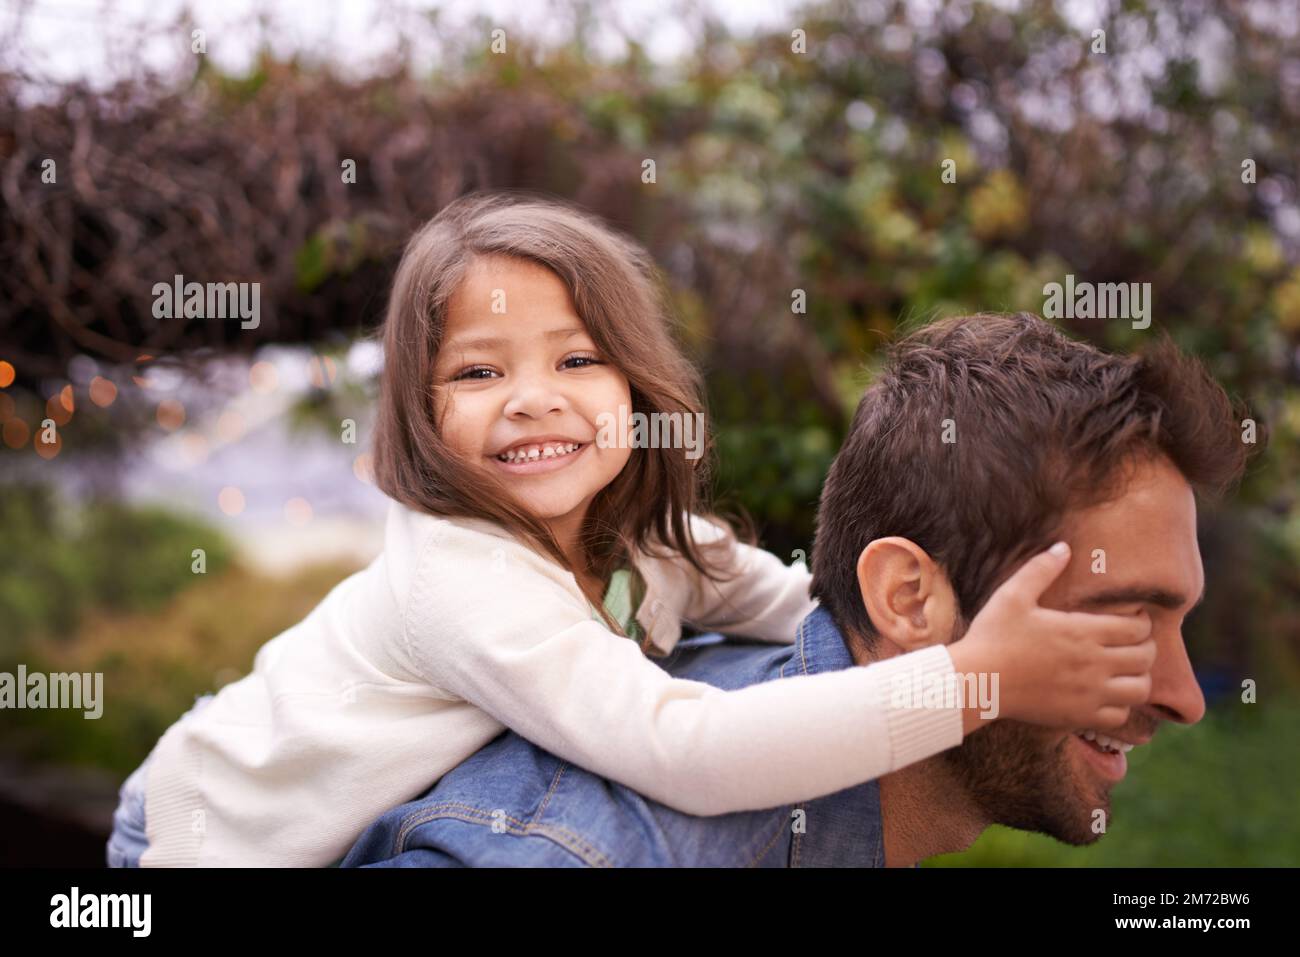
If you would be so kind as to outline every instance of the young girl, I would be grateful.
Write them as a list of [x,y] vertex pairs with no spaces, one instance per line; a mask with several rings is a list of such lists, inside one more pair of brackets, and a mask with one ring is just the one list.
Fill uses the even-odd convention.
[[[655,423],[695,415],[702,407],[699,377],[674,344],[648,254],[585,213],[551,201],[514,194],[471,195],[449,205],[411,239],[397,272],[384,330],[385,357],[375,447],[377,485],[391,498],[383,554],[335,587],[307,617],[260,648],[251,674],[204,699],[170,728],[123,789],[109,862],[133,865],[325,865],[342,858],[371,820],[416,795],[508,727],[559,756],[689,814],[714,815],[810,799],[862,783],[959,744],[983,720],[976,707],[910,708],[890,704],[892,677],[944,678],[963,664],[1001,673],[1001,714],[1061,727],[1106,727],[1107,715],[1067,686],[1062,648],[1023,615],[980,615],[962,640],[834,673],[803,675],[728,692],[671,676],[647,657],[670,653],[683,623],[770,642],[789,643],[811,609],[808,571],[751,546],[701,508],[700,454],[632,431],[633,412]],[[1065,566],[1064,557],[1038,559],[1039,591]]]

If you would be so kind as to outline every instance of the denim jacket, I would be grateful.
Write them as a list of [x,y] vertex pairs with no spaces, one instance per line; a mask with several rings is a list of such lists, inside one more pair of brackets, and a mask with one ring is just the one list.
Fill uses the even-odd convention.
[[[342,862],[343,867],[568,866],[680,866],[753,867],[884,866],[884,845],[878,783],[873,781],[796,805],[706,817],[681,813],[555,757],[512,732],[505,732],[444,776],[427,793],[384,814],[365,831]],[[786,677],[848,668],[854,663],[829,613],[819,606],[800,623],[794,644],[775,645],[727,640],[715,633],[682,640],[669,656],[655,661],[675,676],[730,689]]]

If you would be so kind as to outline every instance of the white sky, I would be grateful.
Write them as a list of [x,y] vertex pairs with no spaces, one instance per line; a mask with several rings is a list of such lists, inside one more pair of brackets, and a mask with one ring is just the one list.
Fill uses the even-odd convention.
[[[391,52],[403,34],[410,39],[419,58],[436,57],[436,31],[424,17],[429,11],[438,10],[441,21],[452,25],[470,23],[476,15],[488,15],[507,31],[553,39],[565,33],[564,5],[514,0],[187,0],[0,0],[0,67],[21,67],[49,83],[86,78],[99,88],[124,69],[142,64],[163,72],[182,55],[190,55],[188,33],[165,31],[187,7],[207,34],[207,55],[226,70],[240,74],[250,65],[259,39],[250,25],[265,16],[270,28],[268,34],[276,51],[309,50],[327,56],[350,72],[362,72]],[[643,42],[653,59],[668,59],[687,48],[690,32],[675,0],[620,0],[593,4],[600,22],[616,24]],[[737,32],[780,24],[797,5],[791,0],[698,0]],[[614,31],[603,31],[593,39],[598,52],[617,54],[623,48]],[[155,37],[140,46],[137,26],[146,25]]]

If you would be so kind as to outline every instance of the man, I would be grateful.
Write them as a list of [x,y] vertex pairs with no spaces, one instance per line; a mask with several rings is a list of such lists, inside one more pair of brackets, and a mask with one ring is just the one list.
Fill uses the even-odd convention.
[[1200,366],[1164,343],[1145,356],[1112,356],[1066,338],[1038,316],[981,314],[931,324],[901,342],[863,400],[827,478],[818,511],[811,592],[821,604],[801,625],[792,646],[758,647],[708,636],[684,642],[662,665],[675,674],[726,688],[875,661],[959,638],[991,593],[1027,559],[1060,538],[1072,546],[1071,563],[1039,600],[1046,608],[1150,615],[1157,648],[1149,697],[1122,727],[1099,737],[1090,729],[1047,729],[1003,718],[969,735],[960,746],[872,782],[795,806],[705,818],[678,813],[551,756],[513,734],[505,734],[450,773],[425,795],[384,815],[359,839],[343,866],[655,866],[911,866],[928,856],[966,849],[990,823],[1045,833],[1074,846],[1094,842],[1110,823],[1109,789],[1125,774],[1127,748],[1147,745],[1162,720],[1193,725],[1206,710],[1180,635],[1182,620],[1203,595],[1194,492],[1221,493],[1241,476],[1247,456],[1232,403]]

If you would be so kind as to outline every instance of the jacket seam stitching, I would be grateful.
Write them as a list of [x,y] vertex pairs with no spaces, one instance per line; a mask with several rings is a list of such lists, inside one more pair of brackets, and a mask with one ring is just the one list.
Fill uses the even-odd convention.
[[[802,841],[803,834],[797,831],[792,834],[791,863],[792,868],[798,867],[801,855]],[[799,809],[792,806],[792,812]]]
[[807,617],[800,622],[798,629],[798,635],[799,637],[798,646],[801,669],[802,673],[806,675],[809,674],[805,650]]
[[783,821],[774,834],[768,841],[766,845],[759,850],[745,867],[754,867],[762,857],[766,855],[780,838],[787,823]]
[[567,767],[567,763],[562,763],[557,769],[553,777],[550,785],[530,823],[531,824],[538,822],[538,821],[546,809],[551,799],[558,787],[560,781]]
[[441,802],[436,805],[410,815],[404,819],[394,844],[394,856],[407,850],[406,841],[412,831],[420,825],[439,818],[450,818],[481,825],[490,824],[497,820],[504,820],[510,824],[505,833],[512,833],[518,836],[539,836],[548,839],[582,859],[591,866],[612,867],[611,863],[607,857],[578,834],[560,826],[526,822],[507,814],[498,819],[481,808],[457,802]]

